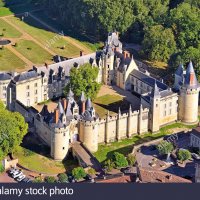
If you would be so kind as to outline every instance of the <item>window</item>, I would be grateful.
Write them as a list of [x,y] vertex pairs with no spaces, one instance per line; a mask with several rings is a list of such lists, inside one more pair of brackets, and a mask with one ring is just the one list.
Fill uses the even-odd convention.
[[172,110],[170,108],[169,113],[170,116],[172,114]]
[[38,86],[36,82],[34,85],[36,88]]
[[63,150],[65,150],[65,147],[63,147]]
[[3,98],[6,98],[7,97],[6,93],[3,93]]
[[172,106],[172,102],[169,102],[169,106],[171,107]]
[[38,99],[39,98],[35,97],[35,103],[38,103]]
[[47,81],[47,79],[44,79],[44,83],[48,82]]
[[35,90],[35,94],[38,94],[38,92],[39,91]]
[[30,97],[30,92],[27,92],[26,95],[28,97]]
[[166,110],[164,112],[164,117],[167,115]]
[[3,86],[3,90],[6,91],[7,87],[6,89],[6,86]]
[[167,107],[165,103],[164,106],[165,109]]
[[26,89],[29,90],[30,88],[29,84],[28,86],[27,84]]

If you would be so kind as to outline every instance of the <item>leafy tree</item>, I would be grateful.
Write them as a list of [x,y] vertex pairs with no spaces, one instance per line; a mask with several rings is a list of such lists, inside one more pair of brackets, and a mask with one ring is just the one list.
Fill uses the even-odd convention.
[[129,165],[134,166],[136,162],[136,158],[135,155],[131,154],[128,154],[127,159],[127,160],[129,164]]
[[167,161],[169,158],[171,153],[174,149],[173,144],[169,142],[165,141],[162,141],[157,147],[158,150],[161,155],[167,155]]
[[178,159],[183,162],[191,158],[191,154],[188,150],[182,149],[178,151]]
[[155,61],[162,61],[166,62],[170,57],[176,50],[176,44],[175,42],[173,33],[171,29],[166,29],[161,25],[158,25],[154,26],[150,27],[152,28],[146,29],[143,44],[143,54],[147,56],[148,59]]
[[96,174],[96,170],[93,168],[89,168],[87,172],[88,172],[89,175],[95,175]]
[[14,113],[2,108],[0,110],[0,152],[3,152],[1,159],[9,153],[13,153],[21,143],[24,136],[27,132],[28,128],[28,125],[25,121],[21,114],[14,112]]
[[45,182],[50,183],[55,183],[56,182],[56,178],[52,176],[49,176],[45,177]]
[[86,96],[92,98],[90,99],[94,99],[96,96],[100,88],[100,84],[96,82],[96,80],[98,76],[98,71],[99,71],[97,67],[93,67],[89,64],[86,64],[78,68],[72,68],[70,72],[70,82],[66,87],[64,91],[64,93],[68,93],[70,89],[71,88],[74,93],[77,97],[81,96],[82,91],[84,92]]
[[85,170],[81,167],[76,167],[78,168],[74,168],[72,171],[72,174],[76,180],[79,180],[85,177],[86,175]]
[[61,183],[64,183],[68,181],[68,177],[66,173],[62,173],[58,175],[58,178]]
[[114,162],[111,160],[109,159],[105,161],[104,164],[104,168],[106,172],[108,172],[112,171],[112,170],[115,166]]
[[119,168],[126,167],[128,166],[128,162],[126,158],[123,154],[116,152],[114,152],[112,159],[113,163],[114,161],[115,167]]
[[187,3],[183,3],[178,6],[178,7],[171,10],[170,13],[169,20],[169,24],[173,30],[177,43],[178,49],[183,50],[191,46],[195,48],[197,48],[200,42],[199,34],[200,32],[200,20],[199,16],[200,12],[196,7],[191,7],[191,5]]

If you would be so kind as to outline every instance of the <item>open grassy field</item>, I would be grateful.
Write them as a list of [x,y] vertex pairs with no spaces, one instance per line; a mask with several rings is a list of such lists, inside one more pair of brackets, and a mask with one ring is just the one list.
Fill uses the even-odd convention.
[[124,110],[128,110],[130,103],[122,98],[124,97],[117,95],[113,95],[107,94],[105,95],[97,98],[93,101],[97,114],[98,112],[99,117],[102,118],[106,116],[108,110],[110,111],[109,115],[113,115],[118,113],[118,108],[120,107],[122,111]]
[[17,68],[19,69],[23,69],[25,67],[25,63],[19,58],[9,50],[6,48],[2,49],[4,50],[0,50],[0,70],[4,71],[9,70],[16,70]]
[[164,127],[160,129],[159,133],[154,134],[150,133],[147,133],[141,136],[137,135],[129,139],[125,139],[119,142],[115,142],[107,145],[99,145],[99,149],[98,150],[94,155],[99,161],[99,162],[103,163],[106,159],[111,158],[114,152],[119,152],[125,155],[127,155],[132,152],[134,144],[135,145],[136,145],[153,140],[160,138],[173,133],[174,129],[180,128],[184,128],[189,129],[196,127],[196,125],[192,126],[187,126],[180,123],[176,123]]
[[59,35],[55,33],[45,30],[45,28],[41,25],[39,25],[37,21],[30,17],[26,17],[25,20],[26,21],[21,21],[19,18],[15,17],[9,17],[9,20],[20,28],[24,31],[26,32],[42,44],[46,48],[48,48],[57,54],[63,56],[67,57],[71,57],[79,55],[80,51],[80,49],[71,44],[65,40]]
[[22,34],[13,27],[7,23],[7,22],[0,18],[0,37],[11,38],[18,38],[22,36]]
[[52,57],[48,52],[43,49],[38,45],[32,41],[26,40],[20,40],[17,42],[17,46],[14,48],[19,52],[25,57],[35,64],[41,65],[39,64],[44,64],[44,61],[49,64],[52,63]]
[[19,148],[15,154],[13,155],[19,159],[19,164],[26,168],[27,168],[36,172],[41,172],[49,174],[55,174],[62,173],[66,171],[70,171],[75,167],[77,167],[77,162],[74,160],[67,160],[62,162],[58,161],[55,161],[52,159],[41,155],[26,149],[22,147],[19,147]]

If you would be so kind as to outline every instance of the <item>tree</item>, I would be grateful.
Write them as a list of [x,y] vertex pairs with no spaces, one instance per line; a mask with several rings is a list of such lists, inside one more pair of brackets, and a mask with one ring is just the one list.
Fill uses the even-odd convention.
[[112,170],[115,166],[114,162],[111,160],[109,159],[105,161],[104,164],[104,168],[106,172],[108,172],[112,171]]
[[173,144],[171,142],[163,141],[157,146],[157,148],[158,150],[161,155],[167,155],[167,160],[169,160],[171,152],[174,150]]
[[58,178],[61,183],[66,183],[68,181],[68,177],[66,173],[62,173],[58,175]]
[[0,112],[0,152],[3,152],[3,154],[0,154],[1,155],[1,159],[7,155],[9,153],[13,153],[21,143],[24,136],[27,133],[28,129],[28,125],[25,121],[22,115],[16,112],[11,112],[3,108],[3,110],[1,107]]
[[76,180],[79,180],[85,177],[86,175],[85,170],[81,167],[76,167],[78,168],[74,168],[72,171],[72,174]]
[[123,154],[116,152],[114,152],[112,159],[113,163],[114,161],[115,167],[119,168],[126,167],[128,166],[128,162],[126,158]]
[[135,155],[131,154],[128,154],[127,159],[128,162],[130,166],[134,166],[136,162],[136,158]]
[[2,163],[0,163],[0,173],[4,172],[5,170],[5,169]]
[[197,7],[193,7],[188,3],[183,3],[178,5],[178,7],[171,10],[170,13],[168,24],[173,30],[175,37],[176,42],[177,40],[177,46],[181,51],[191,46],[197,49],[200,42],[199,34],[200,26],[199,9],[195,8]]
[[56,181],[55,177],[51,176],[47,176],[46,178],[45,176],[45,182],[50,183],[55,183]]
[[161,25],[155,25],[157,26],[153,26],[148,29],[146,29],[144,39],[142,44],[143,46],[143,55],[146,55],[149,60],[156,61],[162,61],[166,62],[170,57],[176,50],[176,44],[172,30],[168,28],[167,29],[165,28]]
[[180,149],[178,152],[178,159],[183,162],[189,159],[191,159],[191,154],[188,150],[184,149]]
[[98,76],[99,69],[97,67],[93,67],[89,64],[86,64],[78,68],[72,68],[70,72],[70,81],[68,85],[66,87],[64,91],[64,93],[68,93],[70,89],[71,88],[74,93],[77,97],[81,96],[81,93],[84,92],[86,96],[92,98],[90,99],[94,99],[96,96],[100,88],[100,84],[96,82],[96,80]]
[[87,172],[88,172],[89,175],[95,175],[96,174],[96,170],[93,168],[89,168]]

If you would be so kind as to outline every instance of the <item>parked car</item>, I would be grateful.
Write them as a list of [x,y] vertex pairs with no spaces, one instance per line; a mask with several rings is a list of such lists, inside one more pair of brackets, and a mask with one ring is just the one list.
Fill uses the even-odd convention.
[[18,177],[17,180],[19,182],[20,182],[27,176],[24,175],[22,175]]
[[12,173],[12,177],[13,176],[20,173],[21,171],[17,169]]
[[13,175],[13,177],[14,179],[19,177],[20,176],[24,174],[22,172],[18,172],[18,173]]
[[200,156],[198,154],[194,153],[191,154],[194,159],[199,160],[200,160]]
[[14,172],[18,170],[15,168],[11,168],[8,172],[10,175],[14,173]]

